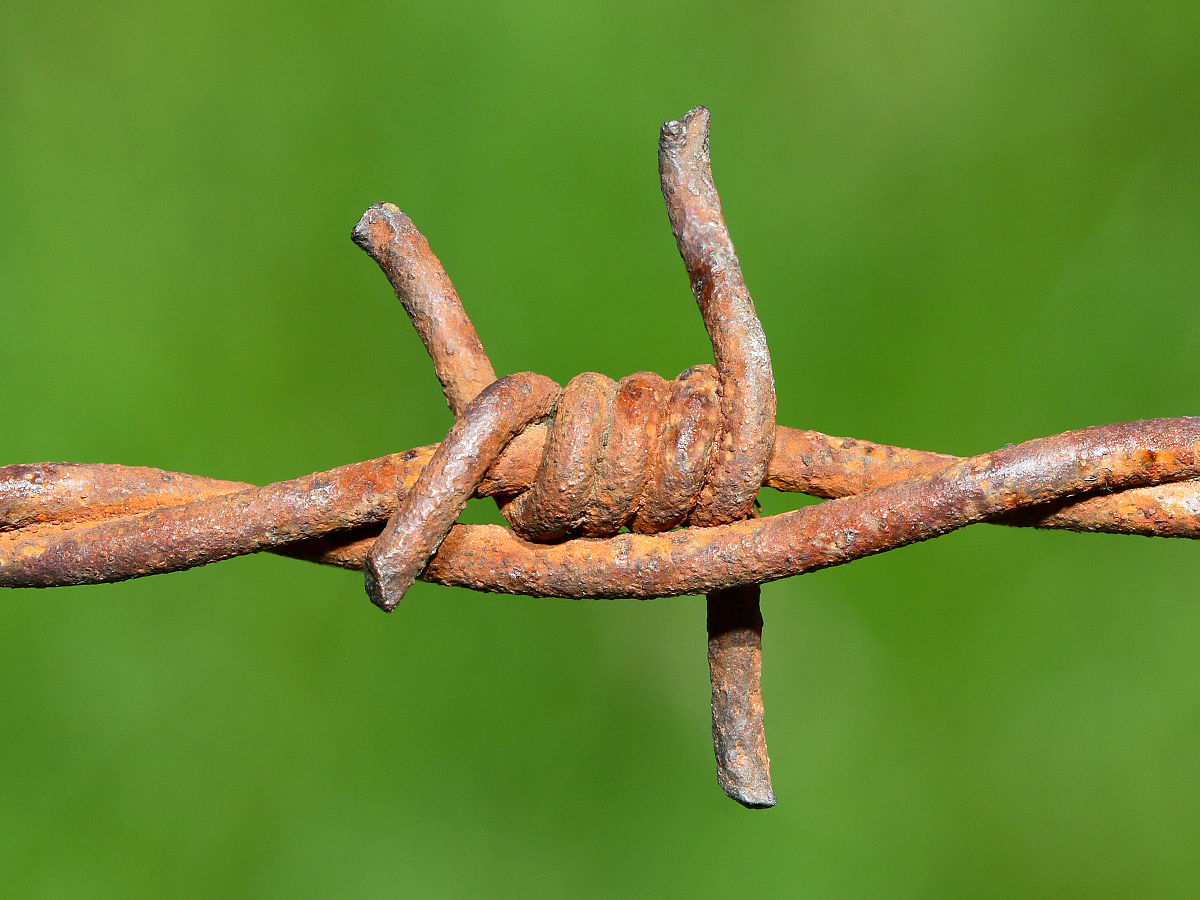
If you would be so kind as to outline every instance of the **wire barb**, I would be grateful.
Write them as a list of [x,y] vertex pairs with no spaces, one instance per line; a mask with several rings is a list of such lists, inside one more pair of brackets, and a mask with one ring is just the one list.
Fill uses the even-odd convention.
[[[724,219],[711,170],[708,109],[697,107],[680,120],[662,125],[659,156],[660,180],[673,232],[711,341],[720,379],[720,431],[712,454],[709,476],[689,521],[704,526],[725,524],[749,517],[765,474],[774,436],[776,401],[770,353]],[[762,620],[758,585],[740,585],[707,594],[708,655],[712,693],[712,732],[719,784],[728,796],[750,808],[769,808],[776,802],[770,778],[761,693]]]

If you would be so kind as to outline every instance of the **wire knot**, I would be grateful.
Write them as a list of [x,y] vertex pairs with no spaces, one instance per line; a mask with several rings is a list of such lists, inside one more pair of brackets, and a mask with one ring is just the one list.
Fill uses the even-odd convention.
[[[671,225],[713,347],[716,365],[694,366],[671,383],[650,372],[637,372],[618,383],[596,372],[579,375],[564,388],[529,372],[497,379],[452,284],[412,221],[391,203],[372,206],[354,230],[354,240],[380,264],[425,343],[457,422],[371,548],[365,567],[366,593],[384,610],[391,611],[422,572],[508,442],[542,417],[555,413],[546,450],[529,490],[502,501],[502,511],[517,533],[528,540],[551,541],[574,535],[611,536],[624,526],[646,533],[666,531],[688,520],[697,525],[728,524],[751,516],[774,442],[776,402],[769,350],[722,214],[709,159],[709,112],[701,106],[661,128],[659,157],[660,179]],[[757,584],[750,583],[708,593],[709,660],[713,686],[713,734],[719,781],[730,796],[750,807],[774,806],[762,719],[760,683],[762,622]]]
[[700,364],[669,382],[653,372],[636,372],[618,382],[600,373],[586,372],[572,379],[559,397],[545,453],[530,489],[502,503],[502,512],[517,533],[529,540],[555,540],[571,536],[608,537],[625,527],[640,533],[664,532],[685,522],[708,479],[713,448],[720,429],[719,378],[714,366]]

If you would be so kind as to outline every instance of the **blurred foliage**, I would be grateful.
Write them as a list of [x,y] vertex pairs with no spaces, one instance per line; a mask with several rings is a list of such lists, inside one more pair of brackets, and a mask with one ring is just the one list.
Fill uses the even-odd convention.
[[[437,440],[450,422],[428,361],[381,275],[348,237],[366,205],[388,198],[412,214],[448,267],[499,370],[676,373],[710,354],[657,194],[656,126],[701,102],[713,109],[716,182],[775,356],[781,423],[964,454],[1086,424],[1196,412],[1200,331],[1200,8],[1194,3],[476,3],[117,3],[0,6],[0,273],[5,284],[1,461],[118,461],[266,482]],[[128,584],[0,595],[0,881],[13,896],[641,896],[1006,897],[1195,896],[1200,889],[1200,609],[1195,545],[1179,542],[983,528],[766,588],[766,698],[779,808],[752,815],[723,798],[712,777],[702,601],[579,603],[484,596],[419,584],[391,619],[368,605],[358,575],[265,556]],[[771,493],[768,512],[799,502]]]

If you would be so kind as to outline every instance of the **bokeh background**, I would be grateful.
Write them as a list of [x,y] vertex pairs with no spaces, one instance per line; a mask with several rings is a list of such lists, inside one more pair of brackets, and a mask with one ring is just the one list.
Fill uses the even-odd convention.
[[[119,461],[265,483],[438,440],[451,422],[427,358],[381,274],[348,238],[369,203],[390,199],[412,214],[446,264],[499,371],[675,373],[711,356],[658,195],[657,125],[702,102],[713,110],[713,162],[729,222],[774,353],[781,423],[964,454],[1087,424],[1196,412],[1200,396],[1200,8],[1194,3],[504,3],[239,3],[4,4],[0,11],[1,461]],[[0,891],[15,896],[531,896],[1166,897],[1200,892],[1200,553],[1193,543],[983,527],[764,589],[768,725],[779,807],[751,814],[721,796],[711,762],[702,598],[595,603],[496,597],[419,584],[390,619],[367,603],[359,575],[266,555],[119,585],[0,594]],[[764,491],[768,512],[802,501]],[[489,505],[474,503],[467,518],[493,521]]]

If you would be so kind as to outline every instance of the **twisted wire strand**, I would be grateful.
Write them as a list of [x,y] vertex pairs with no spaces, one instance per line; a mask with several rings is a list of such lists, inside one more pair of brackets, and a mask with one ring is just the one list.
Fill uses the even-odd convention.
[[[241,555],[269,551],[348,569],[361,569],[368,550],[397,502],[406,495],[439,445],[430,445],[265,486],[119,464],[36,463],[0,466],[0,587],[47,587],[107,583],[184,570]],[[1010,510],[1000,509],[978,521],[1011,526],[1177,538],[1200,539],[1200,486],[1181,460],[1154,453],[1149,427],[1190,429],[1190,418],[1123,423],[1119,441],[1110,431],[1102,448],[1096,436],[1107,426],[1049,436],[1083,459],[1111,451],[1154,462],[1154,468],[1129,475],[1125,487],[1117,487],[1099,468],[1077,481],[1050,486],[1044,497],[1020,497]],[[849,498],[908,479],[914,491],[925,490],[928,477],[963,462],[964,458],[779,426],[766,486],[826,499]],[[481,482],[477,497],[513,494],[529,486],[546,440],[546,426],[534,426],[515,438]],[[457,585],[466,579],[458,558],[443,548],[438,569],[421,573],[420,580]],[[456,547],[485,555],[494,543],[484,526],[458,525]],[[690,542],[702,532],[685,527],[670,533],[672,547]],[[589,599],[564,582],[545,595]],[[531,544],[523,563],[532,567],[549,546]],[[592,540],[593,565],[602,569],[608,555]],[[756,534],[776,517],[748,521],[749,533]],[[828,504],[808,507],[814,528]],[[797,562],[778,577],[803,573]],[[858,558],[853,555],[828,563],[832,566]],[[729,577],[740,581],[744,572],[736,568]]]
[[[438,444],[263,486],[117,464],[36,463],[0,467],[0,587],[47,587],[107,583],[184,570],[237,556],[266,551],[359,571],[385,520],[407,493]],[[994,451],[1025,460],[1025,477],[1037,480],[1038,489],[1014,493],[968,522],[939,522],[940,508],[930,505],[921,541],[976,522],[1074,531],[1200,539],[1200,474],[1194,473],[1196,418],[1186,417],[1131,422],[1067,432]],[[648,594],[645,579],[625,584],[616,564],[633,542],[663,570],[674,552],[710,553],[722,529],[680,528],[662,535],[621,535],[608,539],[577,538],[556,544],[532,544],[497,526],[456,525],[419,580],[499,592],[577,599],[662,596],[697,592],[705,582],[695,576],[658,573],[664,592]],[[962,458],[780,427],[766,485],[844,502],[854,498],[863,510],[878,505],[879,491],[899,485],[919,505],[935,477],[953,477],[962,463],[985,464],[994,454]],[[758,544],[783,536],[791,548],[832,529],[834,502],[741,523],[740,538]],[[527,487],[546,433],[535,426],[516,438],[481,484],[478,496],[493,496]],[[769,579],[783,578],[912,543],[884,541],[869,549],[859,543],[834,552],[815,546],[801,559],[779,546]],[[727,562],[707,580],[718,587],[755,579],[755,568],[744,558]],[[1077,462],[1078,476],[1038,470],[1047,443]],[[578,580],[556,575],[554,561],[569,553],[582,568]],[[504,580],[482,574],[489,564],[513,568]],[[1124,459],[1120,480],[1112,478],[1107,460]],[[986,498],[1001,489],[991,481],[982,490]]]

